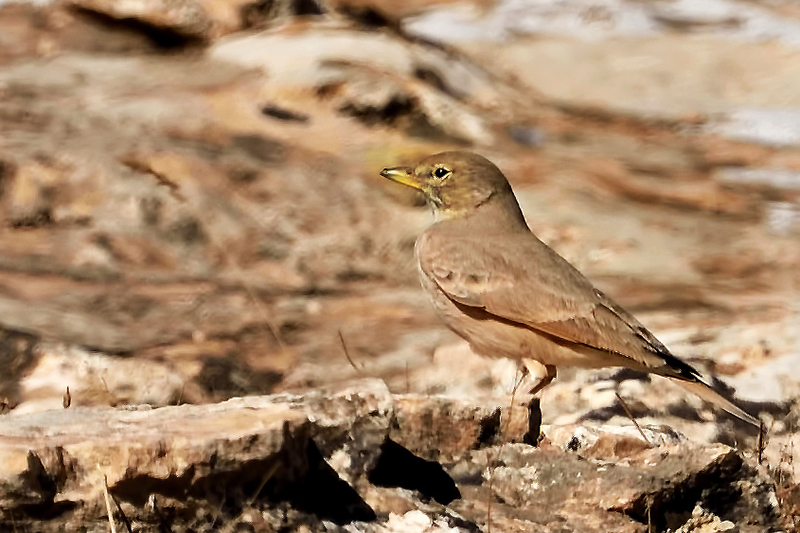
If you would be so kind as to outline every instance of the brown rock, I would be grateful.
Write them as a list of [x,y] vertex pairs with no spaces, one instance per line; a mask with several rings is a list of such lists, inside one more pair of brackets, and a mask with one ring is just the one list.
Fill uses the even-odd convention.
[[[534,448],[515,444],[473,453],[468,460],[486,465],[484,475],[489,489],[500,501],[492,507],[490,516],[485,515],[486,509],[472,509],[459,505],[458,510],[478,522],[492,520],[493,527],[521,527],[520,522],[528,524],[529,531],[551,531],[556,527],[570,531],[620,531],[643,532],[651,528],[658,530],[675,529],[690,519],[696,504],[710,510],[722,520],[729,520],[741,527],[740,531],[760,531],[775,521],[778,515],[775,503],[774,487],[764,475],[756,472],[737,452],[724,446],[703,448],[684,445],[663,447],[639,451],[623,462],[588,459],[550,447]],[[744,483],[748,488],[745,493],[741,488]],[[723,494],[731,496],[725,501]]]
[[[617,531],[642,533],[650,528],[692,528],[733,524],[743,533],[774,527],[779,516],[773,484],[738,452],[725,446],[669,445],[646,449],[631,447],[629,438],[603,431],[595,443],[614,440],[627,446],[594,446],[573,452],[550,445],[536,448],[521,444],[502,444],[511,433],[494,434],[503,415],[468,402],[410,395],[393,397],[379,380],[362,380],[337,389],[234,399],[219,404],[151,409],[59,408],[33,415],[0,417],[0,526],[36,527],[39,532],[105,526],[104,483],[129,520],[153,528],[168,516],[173,530],[249,522],[267,530],[281,525],[323,532],[325,521],[348,526],[354,531],[392,531],[406,524],[460,527],[469,530],[486,527],[532,531]],[[439,457],[443,464],[423,457]]]
[[633,425],[620,427],[620,426],[593,427],[585,425],[580,425],[576,427],[562,426],[548,428],[546,432],[547,437],[550,442],[566,450],[578,452],[583,456],[606,461],[617,461],[637,456],[643,451],[660,446],[674,446],[686,441],[686,437],[668,427],[658,427],[640,426],[642,434]]
[[73,509],[56,521],[62,523],[76,517],[86,523],[105,520],[102,508],[104,478],[117,501],[134,503],[137,513],[154,513],[141,505],[154,493],[189,500],[207,498],[224,488],[246,487],[250,483],[268,483],[267,492],[296,490],[289,488],[317,467],[312,456],[327,457],[341,448],[349,458],[345,471],[356,473],[371,469],[387,433],[392,400],[380,382],[362,381],[350,388],[331,393],[316,392],[303,396],[252,397],[236,399],[216,405],[123,410],[74,408],[54,410],[27,416],[5,416],[0,421],[0,506],[6,520],[15,515],[18,525],[34,518],[24,506],[33,505],[38,509]]
[[202,2],[195,0],[137,0],[122,2],[110,0],[70,0],[71,5],[89,11],[98,13],[116,20],[135,20],[141,23],[163,31],[169,31],[184,37],[200,39],[206,39],[212,36],[214,29],[214,22],[204,7]]
[[676,531],[676,533],[738,533],[739,529],[734,523],[728,520],[723,521],[717,516],[705,510],[699,505],[693,509],[691,518],[679,528]]
[[397,397],[395,420],[390,436],[394,440],[412,452],[424,458],[439,461],[452,461],[470,451],[503,441],[521,441],[528,429],[526,406],[519,402],[512,406],[479,406],[464,400],[459,400],[433,396],[402,395]]

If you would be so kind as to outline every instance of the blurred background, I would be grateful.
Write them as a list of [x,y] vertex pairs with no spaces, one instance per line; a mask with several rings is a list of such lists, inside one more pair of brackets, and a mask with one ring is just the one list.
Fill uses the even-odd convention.
[[[437,320],[418,284],[412,244],[432,219],[419,196],[379,177],[382,167],[412,163],[430,153],[455,148],[476,151],[493,160],[509,176],[532,230],[644,322],[673,352],[734,387],[741,405],[769,421],[772,454],[794,453],[800,374],[800,5],[790,0],[81,0],[0,2],[0,401],[8,416],[61,407],[68,386],[73,406],[202,403],[240,396],[302,389],[367,376],[384,378],[391,390],[505,401],[516,377],[514,363],[478,358]],[[709,421],[725,416],[663,382],[613,370],[563,371],[543,399],[544,422],[554,425],[625,417],[614,395],[619,393],[642,420],[670,424],[698,440],[731,442],[734,438]]]

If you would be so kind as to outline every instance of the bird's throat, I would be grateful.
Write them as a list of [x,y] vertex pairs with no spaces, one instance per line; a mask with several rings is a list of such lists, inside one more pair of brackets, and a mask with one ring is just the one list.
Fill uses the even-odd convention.
[[495,193],[487,197],[477,204],[468,207],[444,206],[439,207],[431,201],[431,205],[435,221],[448,221],[463,220],[481,226],[503,227],[509,229],[522,229],[529,231],[523,215],[517,201],[513,194]]

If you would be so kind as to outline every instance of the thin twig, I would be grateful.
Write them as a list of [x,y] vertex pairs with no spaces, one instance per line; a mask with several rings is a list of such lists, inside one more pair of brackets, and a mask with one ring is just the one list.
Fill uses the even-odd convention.
[[274,475],[280,466],[280,462],[275,462],[267,471],[263,477],[261,482],[249,500],[247,505],[252,506],[260,493],[266,484]]
[[225,503],[226,499],[225,494],[227,493],[223,493],[218,506],[211,522],[210,527],[213,528],[222,513]]
[[513,416],[513,410],[516,392],[523,382],[529,373],[527,367],[523,366],[521,368],[517,367],[517,371],[520,375],[519,379],[517,380],[512,389],[505,430],[502,432],[508,434],[512,420]]
[[358,374],[362,374],[361,370],[357,367],[355,363],[351,357],[343,336],[341,329],[338,332],[339,339],[345,356],[347,360],[351,366]]
[[763,453],[765,449],[765,438],[764,440],[765,432],[765,428],[763,420],[760,420],[759,432],[757,444],[758,460],[758,464],[761,465],[763,460]]
[[620,404],[623,408],[626,414],[632,422],[640,434],[643,439],[650,447],[654,447],[654,445],[647,437],[638,423],[635,419],[631,411],[627,405],[618,392],[615,392],[615,395]]
[[117,514],[120,516],[120,519],[125,526],[128,533],[132,533],[132,528],[130,522],[124,512],[119,503],[114,496],[114,495],[109,492],[110,497],[115,506]]
[[104,493],[104,497],[110,528],[111,533],[116,533],[116,528],[113,516],[113,513],[111,503],[111,499],[108,488],[106,475],[104,473],[103,479]]
[[494,499],[493,496],[493,466],[495,455],[495,449],[493,452],[487,454],[488,487],[487,516],[487,533],[491,533],[492,503]]
[[272,478],[279,467],[281,463],[276,462],[268,469],[263,477],[261,482],[249,499],[249,500],[240,513],[232,520],[226,524],[220,529],[220,533],[227,533],[238,521],[244,514],[245,509],[253,506],[258,496],[268,481]]
[[[243,280],[242,281],[242,287],[244,288],[251,300],[256,306],[273,337],[281,350],[285,350],[285,345],[277,328],[271,318],[271,314],[262,299],[258,297],[253,287]],[[238,264],[234,264],[232,268],[240,274],[244,274]]]

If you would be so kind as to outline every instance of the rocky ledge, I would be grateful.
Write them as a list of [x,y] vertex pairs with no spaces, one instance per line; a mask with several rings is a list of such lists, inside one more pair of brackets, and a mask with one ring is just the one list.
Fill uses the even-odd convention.
[[232,399],[218,404],[116,408],[74,408],[23,415],[11,414],[0,419],[0,528],[19,531],[108,531],[110,512],[117,531],[536,531],[633,532],[656,531],[775,531],[785,519],[781,504],[791,504],[777,491],[771,473],[757,464],[756,454],[722,445],[695,445],[668,428],[623,426],[546,428],[536,447],[529,444],[528,414],[522,403],[475,404],[438,396],[392,395],[380,379],[354,381],[339,389]]

